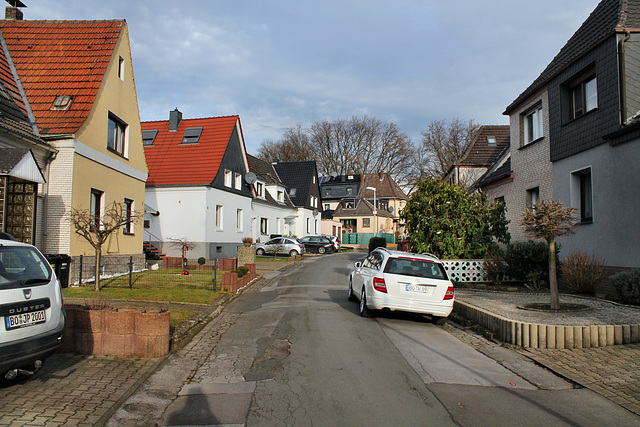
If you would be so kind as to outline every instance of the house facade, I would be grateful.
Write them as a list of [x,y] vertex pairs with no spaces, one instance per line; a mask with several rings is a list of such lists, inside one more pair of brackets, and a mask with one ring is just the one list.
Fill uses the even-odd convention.
[[144,239],[169,256],[182,256],[180,248],[170,242],[185,240],[192,243],[186,257],[211,259],[236,257],[237,247],[242,245],[242,238],[252,236],[252,211],[253,189],[246,176],[249,171],[245,146],[239,116],[234,116],[192,119],[182,119],[182,113],[176,109],[170,112],[169,120],[142,123],[144,147],[149,167],[149,174],[145,194],[148,213],[145,222]]
[[255,174],[255,181],[253,185],[255,195],[252,201],[251,236],[255,242],[267,242],[273,235],[290,236],[294,235],[296,231],[296,222],[298,215],[298,210],[291,200],[286,187],[271,164],[248,154],[249,170]]
[[519,225],[522,212],[538,200],[557,200],[576,209],[579,222],[574,234],[560,239],[562,257],[578,252],[587,252],[603,259],[611,267],[640,267],[638,235],[640,226],[634,214],[640,207],[640,191],[638,187],[640,148],[640,64],[640,6],[624,0],[603,0],[538,77],[504,112],[510,116],[511,146],[481,181],[480,186],[491,198],[505,200],[510,232],[514,241],[528,239]]
[[[68,217],[73,209],[90,211],[98,219],[112,203],[122,204],[130,213],[142,210],[147,169],[143,148],[127,26],[125,20],[95,21],[39,21],[5,20],[0,22],[3,45],[9,64],[24,95],[26,110],[36,133],[49,146],[44,149],[45,160],[41,165],[46,182],[41,188],[38,199],[39,225],[43,233],[37,243],[45,253],[93,256],[94,251],[90,244],[76,235]],[[141,229],[133,225],[112,236],[103,249],[104,256],[143,259]],[[47,76],[46,82],[42,82],[42,74]]]
[[274,163],[273,167],[282,183],[287,187],[289,198],[297,210],[297,216],[286,221],[296,237],[302,237],[310,235],[317,235],[321,234],[321,225],[322,203],[319,180],[315,161],[303,161],[301,162],[288,162]]

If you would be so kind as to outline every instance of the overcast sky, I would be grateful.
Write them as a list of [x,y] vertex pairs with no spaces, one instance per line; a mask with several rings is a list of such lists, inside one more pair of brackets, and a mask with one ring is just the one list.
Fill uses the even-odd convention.
[[141,121],[168,119],[169,111],[177,107],[186,119],[239,114],[249,154],[255,154],[262,140],[278,140],[286,128],[299,124],[306,126],[314,122],[367,115],[396,124],[416,142],[427,125],[434,120],[471,119],[481,124],[508,124],[508,118],[501,113],[535,79],[597,5],[600,0],[376,0],[295,0],[172,0],[25,0],[24,19],[127,19]]

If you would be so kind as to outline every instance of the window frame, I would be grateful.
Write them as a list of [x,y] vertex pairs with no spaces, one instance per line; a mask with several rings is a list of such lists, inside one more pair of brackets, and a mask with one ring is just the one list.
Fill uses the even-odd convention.
[[224,224],[223,220],[224,210],[223,205],[216,205],[215,212],[215,225],[217,230],[223,230],[223,224]]
[[108,150],[122,157],[127,157],[128,151],[128,133],[129,125],[116,115],[109,111],[108,116],[107,145]]
[[243,231],[243,209],[239,209],[238,207],[236,214],[236,227],[237,231]]
[[224,172],[224,186],[228,188],[232,188],[233,184],[233,173],[231,170],[225,169]]
[[125,212],[127,222],[123,228],[123,234],[128,235],[134,235],[135,230],[134,229],[133,216],[134,218],[134,208],[135,204],[134,199],[124,198],[124,202]]
[[118,63],[118,78],[122,81],[124,81],[125,61],[125,59],[121,56],[119,56]]
[[262,217],[260,219],[260,231],[261,235],[268,235],[268,218]]
[[543,138],[544,138],[543,111],[542,104],[538,104],[524,113],[523,112],[521,121],[522,125],[522,146],[527,146]]
[[104,215],[104,191],[95,188],[91,188],[90,193],[90,214],[93,219],[92,222],[91,227],[97,229],[102,229],[102,219]]
[[533,208],[533,207],[541,201],[540,190],[540,186],[535,186],[537,187],[533,187],[526,190],[526,207],[529,209]]

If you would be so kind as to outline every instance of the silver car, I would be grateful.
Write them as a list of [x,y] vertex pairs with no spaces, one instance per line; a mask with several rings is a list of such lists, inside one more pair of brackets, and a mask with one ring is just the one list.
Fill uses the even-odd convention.
[[261,256],[267,254],[285,254],[291,256],[301,255],[305,253],[305,248],[303,244],[295,238],[285,237],[279,237],[272,239],[265,243],[256,243],[256,255]]
[[0,323],[0,375],[12,380],[21,372],[33,372],[40,368],[46,357],[58,348],[61,343],[65,320],[60,284],[50,264],[34,246],[18,242],[5,233],[0,233]]

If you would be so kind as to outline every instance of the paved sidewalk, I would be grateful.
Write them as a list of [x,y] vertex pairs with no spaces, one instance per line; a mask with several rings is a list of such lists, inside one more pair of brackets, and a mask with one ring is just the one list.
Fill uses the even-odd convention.
[[630,344],[605,347],[565,350],[552,349],[521,349],[520,352],[560,375],[609,399],[636,414],[640,415],[640,344]]
[[160,359],[127,359],[108,357],[89,357],[64,353],[57,353],[47,359],[42,369],[35,378],[10,381],[0,380],[0,426],[46,425],[46,426],[100,425],[111,413],[112,407],[118,407],[126,397],[138,387],[142,379],[154,370]]

